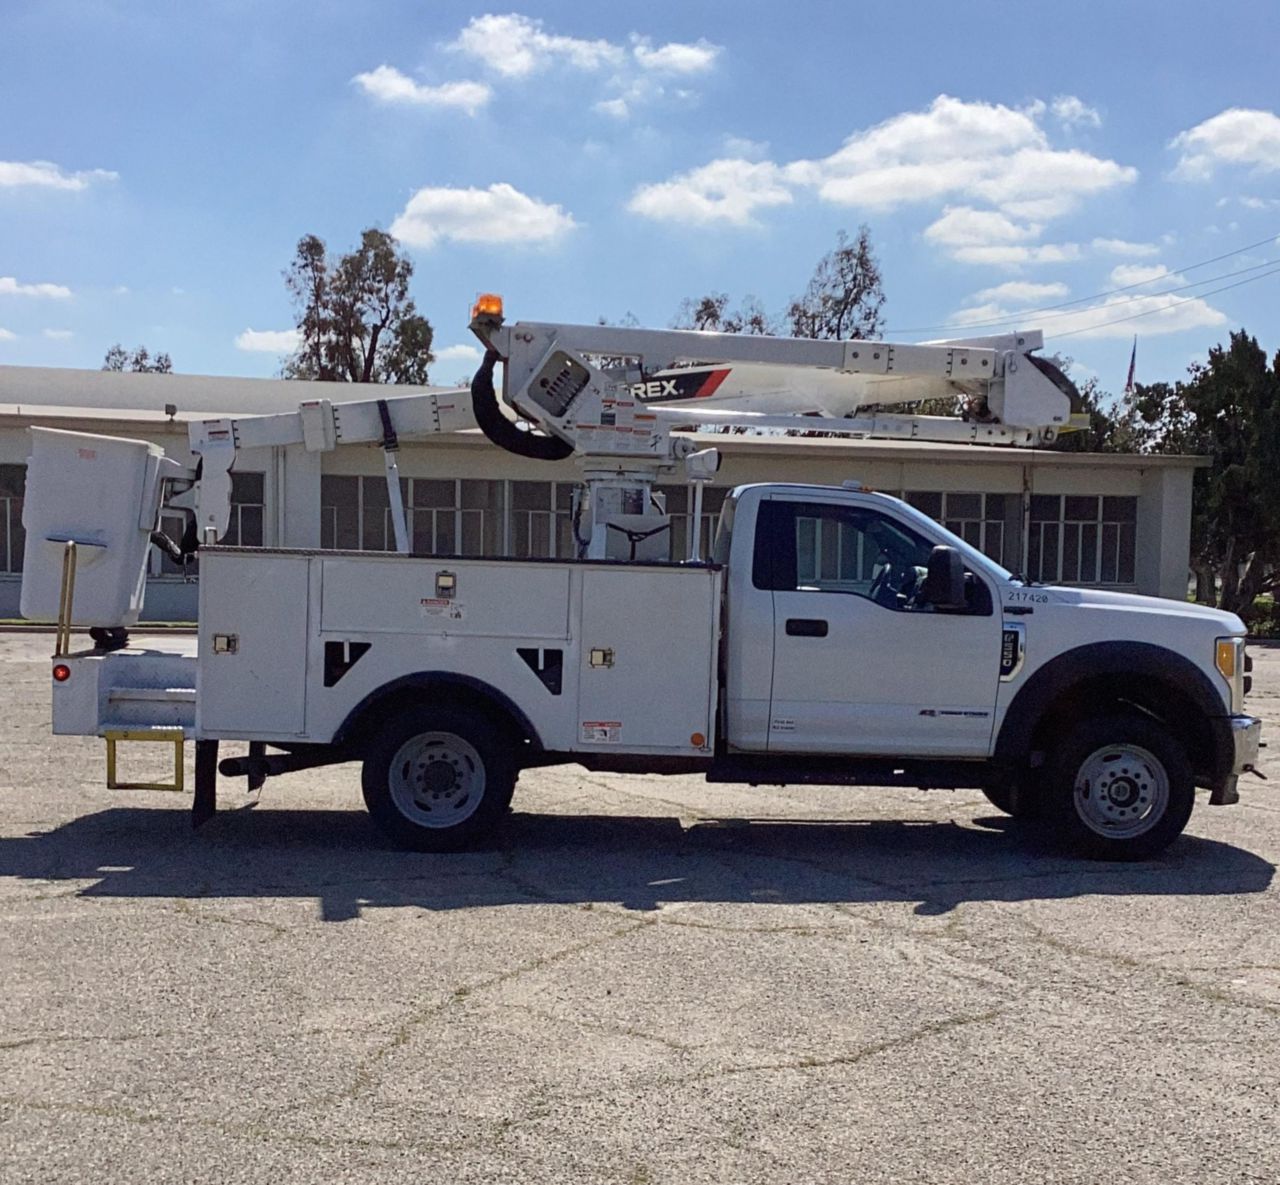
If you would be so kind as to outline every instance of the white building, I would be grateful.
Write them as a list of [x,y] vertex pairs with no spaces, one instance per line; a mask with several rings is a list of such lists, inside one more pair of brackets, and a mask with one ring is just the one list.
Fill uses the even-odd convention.
[[[708,527],[727,490],[743,482],[773,480],[837,484],[851,477],[912,502],[1010,568],[1040,579],[1181,598],[1186,595],[1193,470],[1205,461],[1184,457],[1143,457],[908,442],[716,435],[725,462],[714,485],[705,492]],[[31,424],[156,441],[174,458],[188,465],[187,422],[193,419],[286,411],[306,399],[356,396],[331,384],[0,366],[0,618],[17,617],[23,546],[21,511]],[[402,444],[399,460],[414,551],[439,554],[565,556],[571,550],[570,492],[578,477],[574,462],[536,462],[505,453],[474,432]],[[229,543],[307,548],[394,549],[381,454],[375,445],[308,454],[301,446],[242,453],[235,474]],[[193,619],[197,610],[194,580],[154,552],[144,619]],[[675,555],[686,552],[687,489],[679,483],[666,487]],[[839,564],[838,541],[816,541],[814,567]],[[171,536],[181,533],[180,519],[168,525]],[[408,394],[418,388],[395,388],[387,394]]]

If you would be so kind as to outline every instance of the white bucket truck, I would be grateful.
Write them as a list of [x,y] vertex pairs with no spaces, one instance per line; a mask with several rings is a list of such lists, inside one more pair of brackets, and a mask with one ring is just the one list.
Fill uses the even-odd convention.
[[[488,350],[470,393],[303,405],[297,413],[193,424],[200,472],[179,471],[147,445],[37,429],[28,491],[24,615],[60,621],[53,671],[53,731],[119,740],[159,736],[180,743],[196,740],[195,822],[213,813],[218,770],[258,786],[270,774],[360,760],[365,801],[375,821],[396,842],[423,850],[451,850],[482,839],[507,812],[520,770],[558,763],[637,773],[701,773],[715,781],[979,788],[1005,812],[1044,820],[1069,847],[1108,858],[1140,858],[1161,850],[1184,829],[1199,785],[1215,804],[1237,802],[1237,779],[1256,762],[1261,724],[1243,710],[1250,663],[1238,617],[1181,602],[1032,583],[1007,571],[903,501],[858,486],[749,485],[730,492],[708,562],[671,557],[655,477],[683,470],[698,493],[719,462],[707,439],[682,430],[717,422],[795,429],[794,412],[904,403],[951,392],[968,399],[961,418],[877,414],[801,421],[804,427],[846,433],[1036,445],[1071,427],[1070,383],[1033,354],[1038,333],[909,347],[880,342],[822,342],[502,321],[500,301],[482,297],[471,325]],[[394,463],[399,438],[478,425],[499,445],[537,458],[579,457],[585,477],[572,511],[580,556],[566,561],[409,554]],[[374,553],[221,546],[238,449],[298,442],[317,451],[354,441],[383,443],[399,552]],[[162,502],[189,515],[186,549],[200,546],[199,645],[135,648],[122,633],[137,618],[140,571]],[[72,650],[71,628],[97,626],[94,649]],[[220,741],[249,742],[249,756],[216,760]],[[525,424],[502,412],[492,381],[503,363],[502,400]]]

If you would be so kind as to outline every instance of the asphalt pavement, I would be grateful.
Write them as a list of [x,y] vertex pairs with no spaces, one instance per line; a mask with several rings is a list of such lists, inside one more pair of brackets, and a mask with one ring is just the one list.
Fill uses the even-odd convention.
[[[1240,806],[1209,808],[1202,793],[1187,834],[1157,861],[1124,867],[1067,858],[1037,844],[972,792],[710,786],[697,779],[599,775],[572,766],[523,774],[510,820],[494,850],[445,857],[389,851],[363,813],[355,765],[272,778],[259,795],[223,779],[218,818],[192,834],[186,795],[105,789],[102,741],[49,736],[49,635],[0,634],[0,1181],[18,1183],[562,1182],[635,1184],[708,1182],[1265,1183],[1280,1181],[1280,890],[1280,760],[1263,762],[1274,781],[1245,780]],[[1251,707],[1280,747],[1280,651],[1258,650]],[[127,776],[164,772],[162,755],[126,749]]]

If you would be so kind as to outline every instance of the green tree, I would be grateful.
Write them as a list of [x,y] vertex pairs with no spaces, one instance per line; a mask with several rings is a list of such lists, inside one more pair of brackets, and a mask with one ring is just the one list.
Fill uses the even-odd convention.
[[1197,470],[1194,480],[1191,552],[1197,599],[1249,618],[1257,596],[1280,589],[1280,486],[1275,476],[1280,470],[1280,353],[1270,362],[1257,341],[1243,330],[1230,335],[1229,344],[1213,346],[1206,362],[1191,365],[1187,381],[1137,386],[1125,407],[1128,427],[1142,452],[1205,455],[1211,460],[1210,468]]
[[746,295],[737,309],[730,310],[730,296],[714,290],[698,298],[685,298],[672,322],[672,328],[776,336],[781,330],[795,337],[829,339],[877,338],[882,334],[884,296],[880,269],[871,244],[869,228],[862,226],[852,241],[843,230],[838,233],[836,248],[820,259],[803,295],[792,300],[782,317],[770,315],[756,296]]
[[882,333],[884,296],[879,265],[871,245],[869,228],[863,224],[852,242],[843,230],[838,233],[837,247],[820,260],[803,295],[792,302],[785,317],[791,336],[818,339],[878,339]]
[[118,342],[107,350],[101,369],[105,371],[172,374],[172,361],[167,353],[157,354],[153,359],[144,345],[130,351],[126,351]]
[[343,382],[427,384],[434,330],[426,318],[419,314],[408,290],[414,267],[387,232],[372,228],[364,231],[357,249],[331,262],[323,240],[308,234],[299,241],[294,259],[284,277],[295,306],[299,345],[281,368],[285,378]]
[[716,332],[755,335],[776,335],[778,327],[755,295],[746,295],[737,310],[728,310],[729,298],[725,293],[712,292],[696,300],[685,298],[672,324],[672,328]]

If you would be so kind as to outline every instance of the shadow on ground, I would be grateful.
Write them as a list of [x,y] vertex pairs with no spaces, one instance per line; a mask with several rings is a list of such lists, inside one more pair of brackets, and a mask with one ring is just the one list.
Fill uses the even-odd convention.
[[430,911],[536,903],[611,903],[642,911],[675,902],[784,904],[914,902],[918,914],[946,913],[961,902],[1054,899],[1085,895],[1216,895],[1264,892],[1271,883],[1276,867],[1245,849],[1185,835],[1159,859],[1140,864],[1107,864],[1063,857],[1003,817],[979,819],[976,827],[944,822],[703,819],[685,827],[674,816],[510,815],[493,849],[452,855],[426,855],[389,850],[362,811],[248,809],[221,814],[194,835],[186,811],[116,807],[82,817],[49,832],[0,839],[0,875],[47,881],[89,880],[78,892],[83,897],[300,897],[317,899],[327,920],[353,919],[365,907],[414,906]]

